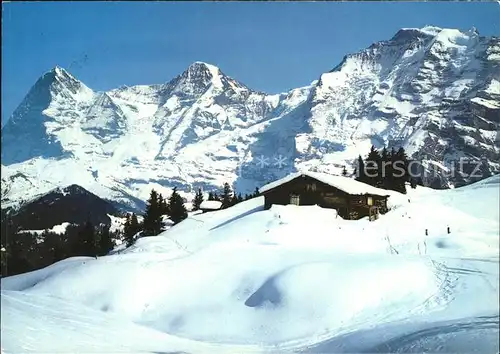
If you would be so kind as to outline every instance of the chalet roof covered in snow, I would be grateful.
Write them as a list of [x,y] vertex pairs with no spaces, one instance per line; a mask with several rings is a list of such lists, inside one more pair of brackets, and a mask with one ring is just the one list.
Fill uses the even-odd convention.
[[259,189],[260,193],[264,193],[303,175],[308,176],[319,181],[341,190],[351,195],[368,194],[382,196],[389,196],[388,191],[378,188],[369,185],[355,180],[355,179],[348,177],[332,175],[324,173],[307,171],[303,171],[299,172],[293,173],[281,179],[268,184]]
[[208,201],[203,201],[200,206],[200,209],[209,210],[217,210],[221,208],[222,204],[220,201],[210,200],[206,200]]

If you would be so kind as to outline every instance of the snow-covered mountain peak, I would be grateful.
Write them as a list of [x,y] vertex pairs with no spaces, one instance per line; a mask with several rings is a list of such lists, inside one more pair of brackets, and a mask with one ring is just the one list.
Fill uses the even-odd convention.
[[215,76],[219,75],[220,71],[221,70],[217,67],[211,64],[204,62],[200,61],[196,61],[190,65],[187,70],[188,71],[194,73],[201,71],[208,71],[211,75],[215,77]]
[[211,92],[214,96],[221,94],[227,97],[242,94],[246,97],[252,90],[236,80],[226,75],[216,66],[200,61],[196,61],[190,65],[183,73],[164,85],[162,92],[162,96],[169,96],[173,94],[182,99],[197,99],[207,92]]
[[63,94],[67,98],[72,98],[78,100],[91,98],[93,91],[80,81],[77,79],[66,70],[59,66],[56,66],[41,76],[35,85],[39,84],[40,88],[48,88],[53,95]]
[[194,62],[179,76],[173,80],[174,86],[173,92],[183,94],[198,95],[202,94],[210,87],[222,88],[221,73],[217,67],[203,62]]
[[48,72],[54,73],[57,77],[65,78],[69,78],[75,80],[76,80],[70,73],[60,66],[58,65],[57,65]]

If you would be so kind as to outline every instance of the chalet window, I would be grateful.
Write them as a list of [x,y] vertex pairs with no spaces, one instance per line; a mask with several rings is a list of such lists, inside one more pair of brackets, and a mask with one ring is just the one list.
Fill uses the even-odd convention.
[[370,196],[368,196],[367,199],[367,205],[372,206],[373,204],[373,198]]
[[295,205],[300,205],[300,199],[299,195],[293,194],[291,195],[290,196],[290,204]]

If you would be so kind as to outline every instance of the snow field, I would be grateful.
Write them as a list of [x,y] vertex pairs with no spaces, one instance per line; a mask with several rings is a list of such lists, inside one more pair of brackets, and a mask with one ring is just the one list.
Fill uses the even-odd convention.
[[[96,347],[136,352],[219,352],[224,350],[241,352],[312,351],[337,352],[349,342],[337,342],[345,336],[361,336],[394,325],[391,331],[375,337],[388,341],[407,326],[395,325],[409,323],[415,328],[434,321],[459,320],[498,313],[498,217],[499,179],[493,178],[457,190],[435,191],[420,187],[403,195],[391,192],[392,210],[375,222],[341,220],[334,211],[317,207],[276,206],[264,211],[262,196],[224,210],[194,215],[158,236],[141,238],[133,246],[106,257],[69,259],[38,271],[2,279],[2,319],[2,330],[6,329],[2,345],[6,352],[35,351],[33,343],[40,342],[41,347],[55,353],[62,349],[93,352]],[[102,318],[109,330],[125,336],[118,342],[114,339],[108,341],[93,332],[103,330],[96,318]],[[55,342],[48,342],[49,333],[62,333]],[[129,335],[139,327],[140,335]],[[445,231],[448,225],[453,229],[450,235]],[[396,343],[406,349],[409,343]],[[426,227],[430,231],[427,237],[423,231]],[[93,336],[90,344],[85,336]]]

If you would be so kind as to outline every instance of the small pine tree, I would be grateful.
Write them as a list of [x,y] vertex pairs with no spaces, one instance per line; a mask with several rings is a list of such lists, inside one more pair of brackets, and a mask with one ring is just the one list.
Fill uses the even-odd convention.
[[367,179],[365,166],[363,158],[359,154],[357,166],[356,168],[357,170],[357,175],[356,180],[361,181],[359,182],[367,183],[368,179]]
[[100,230],[99,237],[99,255],[106,255],[112,250],[114,245],[113,241],[111,237],[110,228],[109,226],[105,226]]
[[345,165],[344,167],[343,165],[342,176],[347,177],[348,175],[348,173]]
[[146,212],[144,216],[144,222],[143,231],[146,236],[154,236],[159,234],[163,226],[162,219],[162,212],[158,193],[153,189],[150,194],[150,198],[147,202]]
[[126,241],[127,246],[129,246],[131,245],[133,241],[131,237],[130,222],[130,216],[127,212],[126,217],[126,218],[123,229],[123,236],[125,243]]
[[98,252],[97,245],[97,240],[95,230],[93,225],[91,221],[88,219],[80,230],[79,234],[79,238],[81,243],[81,255],[92,256],[96,256]]
[[133,213],[130,219],[130,229],[132,237],[133,239],[137,234],[137,233],[141,231],[141,226],[138,221],[137,215],[134,213]]
[[234,193],[231,199],[231,206],[238,204],[239,201],[237,195],[235,194]]
[[238,203],[243,201],[244,200],[241,194],[242,193],[238,193],[237,199]]
[[160,192],[158,195],[158,211],[160,215],[162,215],[166,214],[166,210],[165,206],[166,206],[165,200]]
[[381,185],[382,183],[381,159],[379,151],[372,145],[369,153],[365,162],[366,175],[367,183],[371,185],[376,187]]
[[182,198],[177,191],[176,187],[175,186],[169,200],[170,210],[169,218],[176,224],[188,217],[187,211],[184,205],[184,202]]
[[380,156],[380,160],[378,168],[381,178],[378,182],[380,184],[376,187],[392,190],[394,189],[394,174],[393,157],[392,153],[394,149],[389,153],[385,147],[384,147]]
[[258,197],[260,194],[258,187],[256,187],[254,192],[253,197]]
[[135,213],[130,214],[132,215],[127,214],[126,219],[124,230],[124,240],[126,243],[127,247],[129,247],[134,243],[135,239],[135,237],[140,230],[141,232],[141,227],[138,221],[137,217]]
[[195,195],[195,197],[193,201],[193,206],[192,210],[195,211],[200,209],[200,206],[204,200],[203,194],[201,188],[199,188]]
[[224,209],[230,207],[232,204],[233,197],[233,193],[231,188],[229,184],[227,183],[228,182],[224,183],[222,198],[221,203],[222,201],[222,205],[221,208]]
[[209,192],[208,196],[208,200],[211,201],[216,200],[214,194],[211,192]]
[[[395,154],[395,164],[397,164],[398,171],[395,172],[394,179],[395,181],[394,186],[394,190],[398,191],[406,195],[406,183],[409,179],[410,174],[409,171],[409,163],[406,154],[405,150],[401,147]],[[395,169],[396,170],[396,166]]]

